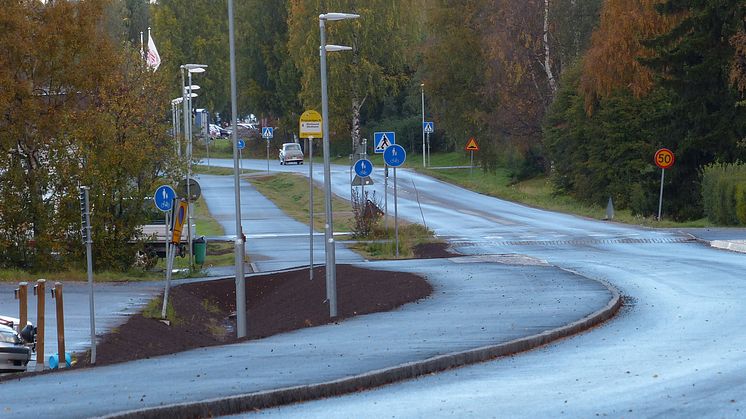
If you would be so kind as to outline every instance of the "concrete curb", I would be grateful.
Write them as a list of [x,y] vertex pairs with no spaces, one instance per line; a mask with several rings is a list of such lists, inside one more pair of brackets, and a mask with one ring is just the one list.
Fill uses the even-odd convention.
[[508,342],[452,353],[326,382],[216,398],[195,402],[191,402],[145,408],[115,413],[102,417],[107,419],[154,418],[168,417],[178,418],[215,417],[311,400],[337,396],[413,378],[427,374],[444,371],[453,368],[485,361],[533,349],[589,329],[604,322],[614,316],[622,306],[621,294],[615,287],[603,281],[598,281],[605,285],[612,294],[612,298],[605,307],[581,319],[562,327],[544,332],[537,335],[516,339]]
[[742,240],[714,240],[709,243],[711,247],[715,248],[728,250],[741,253],[746,253],[746,241]]

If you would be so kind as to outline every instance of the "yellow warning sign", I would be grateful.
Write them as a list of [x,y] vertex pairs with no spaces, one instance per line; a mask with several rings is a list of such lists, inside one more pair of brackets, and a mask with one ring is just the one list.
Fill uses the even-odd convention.
[[179,244],[181,239],[182,234],[183,226],[187,218],[187,214],[188,206],[187,202],[182,200],[179,204],[175,209],[173,215],[172,235],[171,242],[173,244]]
[[473,138],[474,137],[470,138],[466,145],[465,150],[468,151],[479,151],[479,147],[475,139]]

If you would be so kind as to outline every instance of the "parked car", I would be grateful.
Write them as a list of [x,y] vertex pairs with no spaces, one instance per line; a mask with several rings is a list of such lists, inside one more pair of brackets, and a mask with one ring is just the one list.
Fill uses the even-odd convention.
[[280,165],[287,164],[290,162],[294,162],[297,164],[303,164],[304,159],[304,155],[299,143],[284,143],[279,151],[279,159]]
[[221,137],[221,131],[219,126],[215,124],[209,124],[209,137],[213,139],[220,137]]
[[27,346],[17,332],[13,328],[4,325],[0,325],[0,373],[15,372],[22,372],[26,370],[27,365],[31,358],[31,348]]

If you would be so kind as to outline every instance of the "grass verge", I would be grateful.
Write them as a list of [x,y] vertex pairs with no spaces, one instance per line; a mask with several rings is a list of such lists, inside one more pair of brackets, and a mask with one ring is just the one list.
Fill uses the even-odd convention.
[[[309,207],[308,179],[297,174],[285,173],[268,175],[255,175],[248,178],[258,191],[272,201],[281,209],[290,216],[299,221],[307,224],[310,218]],[[391,220],[387,229],[380,225],[375,228],[371,234],[350,247],[368,259],[396,259],[393,223]],[[418,244],[426,242],[434,242],[432,232],[420,225],[400,222],[399,229],[399,258],[405,259],[413,257],[413,248]],[[351,231],[354,223],[354,216],[350,202],[337,197],[333,197],[333,215],[335,231]],[[314,186],[314,226],[323,226],[325,221],[323,190]]]
[[[494,173],[488,173],[477,167],[471,169],[438,169],[436,167],[469,165],[469,155],[463,152],[433,154],[429,168],[413,167],[417,171],[450,183],[487,195],[544,209],[598,219],[603,219],[606,214],[606,202],[595,205],[588,205],[581,203],[570,196],[555,193],[548,177],[542,176],[519,182],[513,182],[507,169],[500,168]],[[706,219],[702,219],[684,222],[677,222],[666,219],[659,221],[652,217],[644,217],[633,215],[630,210],[615,210],[614,221],[631,224],[662,228],[708,227],[714,225]]]

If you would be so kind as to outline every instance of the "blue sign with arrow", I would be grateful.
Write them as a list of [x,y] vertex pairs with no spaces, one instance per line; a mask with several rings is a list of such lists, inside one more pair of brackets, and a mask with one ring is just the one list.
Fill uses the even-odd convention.
[[240,151],[241,150],[245,148],[245,144],[244,140],[240,139],[238,139],[237,142],[237,147]]
[[273,138],[273,127],[263,127],[262,130],[262,137],[266,139],[270,139]]
[[392,167],[396,167],[400,166],[405,162],[406,158],[406,153],[403,147],[397,144],[393,144],[386,148],[383,156],[386,164]]
[[373,163],[366,159],[359,159],[354,165],[354,169],[356,174],[361,177],[368,177],[372,173],[373,167]]
[[154,201],[155,205],[160,211],[165,212],[171,211],[174,199],[176,198],[176,194],[174,189],[168,185],[163,185],[158,187],[154,195]]

